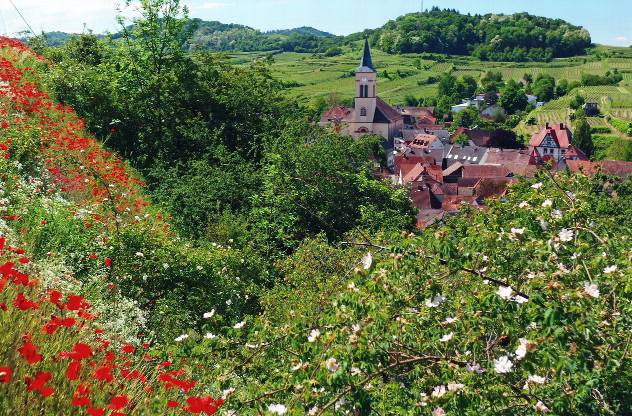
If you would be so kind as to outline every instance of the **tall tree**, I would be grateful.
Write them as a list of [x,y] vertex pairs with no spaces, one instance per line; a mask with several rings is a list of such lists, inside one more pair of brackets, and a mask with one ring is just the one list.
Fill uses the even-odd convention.
[[594,145],[591,132],[590,126],[584,117],[580,117],[576,123],[575,134],[573,135],[572,144],[579,149],[585,153],[587,157],[591,157],[594,152]]
[[505,87],[501,91],[501,96],[499,102],[500,106],[510,115],[516,113],[516,112],[525,110],[528,103],[525,93],[517,82],[512,79],[508,81]]

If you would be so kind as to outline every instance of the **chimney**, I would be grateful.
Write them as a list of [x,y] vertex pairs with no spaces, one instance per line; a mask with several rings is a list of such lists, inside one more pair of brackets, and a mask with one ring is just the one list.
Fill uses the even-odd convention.
[[545,126],[546,129],[549,129],[549,123],[547,122]]
[[564,123],[562,123],[564,122],[560,123],[560,130],[564,130]]

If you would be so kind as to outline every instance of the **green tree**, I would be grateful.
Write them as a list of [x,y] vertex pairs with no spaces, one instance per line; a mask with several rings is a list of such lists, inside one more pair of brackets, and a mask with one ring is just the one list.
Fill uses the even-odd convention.
[[555,81],[553,77],[547,74],[539,74],[536,78],[533,87],[533,94],[537,96],[539,101],[545,101],[543,102],[551,101],[555,96]]
[[516,113],[516,112],[525,110],[528,103],[525,93],[517,82],[512,79],[507,82],[505,86],[501,91],[501,96],[499,102],[500,106],[510,115]]
[[587,157],[591,157],[594,152],[594,145],[591,131],[590,126],[584,117],[579,117],[576,123],[575,130],[572,141],[572,144],[578,148],[585,153]]
[[479,111],[475,108],[469,107],[465,109],[458,112],[454,117],[454,122],[458,127],[462,127],[469,128],[474,126],[479,123],[480,118]]

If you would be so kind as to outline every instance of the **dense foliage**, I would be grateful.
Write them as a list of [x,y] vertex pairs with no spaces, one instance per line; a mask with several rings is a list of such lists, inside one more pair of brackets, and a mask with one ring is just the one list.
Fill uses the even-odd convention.
[[384,243],[355,236],[349,248],[329,246],[322,241],[306,242],[286,264],[287,280],[264,297],[265,312],[257,319],[249,319],[236,332],[233,328],[218,336],[211,348],[197,348],[195,338],[179,351],[196,351],[208,364],[221,362],[232,371],[222,373],[235,390],[228,407],[246,415],[281,408],[289,414],[449,414],[468,415],[595,414],[630,415],[632,362],[629,358],[632,277],[629,211],[632,207],[631,183],[563,174],[553,177],[543,173],[538,182],[523,181],[511,188],[505,199],[492,202],[488,211],[465,209],[444,226]]
[[442,10],[436,7],[428,12],[408,14],[386,24],[372,35],[382,49],[391,53],[429,52],[462,55],[474,55],[483,60],[528,61],[547,61],[557,57],[564,57],[584,54],[591,43],[590,35],[586,30],[559,19],[551,19],[522,13],[511,15],[463,15],[454,10]]

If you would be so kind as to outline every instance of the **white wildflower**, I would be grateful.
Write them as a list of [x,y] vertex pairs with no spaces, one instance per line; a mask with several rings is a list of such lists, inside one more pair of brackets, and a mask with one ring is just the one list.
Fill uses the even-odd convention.
[[502,287],[499,287],[496,293],[496,294],[502,298],[502,299],[507,300],[511,299],[512,294],[513,290],[510,286],[508,287],[500,286]]
[[362,259],[362,265],[365,270],[367,270],[371,268],[372,262],[372,256],[371,252],[368,252]]
[[347,288],[354,292],[359,292],[359,289],[356,287],[354,282],[350,282],[347,287],[349,287]]
[[175,339],[176,342],[180,342],[185,340],[185,339],[189,338],[189,336],[188,334],[184,334],[182,335],[181,335],[176,338]]
[[559,263],[558,266],[559,270],[563,272],[564,273],[569,273],[570,271],[563,263]]
[[554,202],[550,199],[546,199],[542,204],[542,207],[552,207],[553,203]]
[[616,270],[617,272],[618,267],[617,265],[613,265],[605,268],[603,272],[605,274],[610,274],[615,272]]
[[272,404],[268,406],[268,411],[271,413],[280,415],[284,415],[287,411],[287,409],[285,405],[279,404]]
[[361,375],[361,371],[360,369],[356,367],[352,367],[350,371],[352,376],[357,376]]
[[453,332],[450,333],[442,336],[440,340],[442,342],[447,342],[451,340],[453,338],[454,334]]
[[600,297],[600,292],[598,287],[596,284],[588,282],[584,282],[584,293],[591,297],[596,298]]
[[523,201],[517,206],[520,208],[525,208],[529,207],[529,203],[525,201]]
[[134,254],[138,257],[144,257],[144,254],[141,252],[137,252]]
[[331,372],[335,372],[339,369],[339,365],[336,359],[337,358],[332,357],[330,358],[328,358],[325,362],[325,367]]
[[574,236],[574,232],[565,228],[559,232],[559,235],[560,241],[564,242],[568,242],[572,241]]
[[352,327],[352,331],[354,334],[359,332],[361,330],[361,326],[358,322],[357,324],[353,324]]
[[211,340],[217,338],[217,336],[210,332],[207,332],[204,336],[205,339],[207,339]]
[[318,414],[320,411],[320,410],[317,406],[313,406],[308,412],[308,415],[310,416],[314,416]]
[[213,309],[209,312],[207,312],[203,314],[203,318],[205,319],[209,319],[213,317],[215,314],[215,309]]
[[495,371],[500,374],[504,373],[508,373],[511,372],[511,368],[513,367],[513,364],[507,356],[502,356],[493,361]]
[[511,228],[511,233],[513,236],[522,235],[524,234],[525,230],[525,228]]
[[240,329],[245,326],[246,322],[244,321],[240,321],[242,322],[237,323],[232,327],[235,329]]
[[539,189],[544,185],[540,182],[537,183],[532,185],[531,188],[535,189]]
[[320,329],[312,329],[308,337],[308,342],[312,343],[316,341],[319,337],[321,334],[319,330]]
[[453,323],[457,321],[458,319],[459,318],[449,317],[442,322],[443,325],[448,325]]
[[445,300],[445,297],[440,294],[431,299],[430,298],[426,299],[425,304],[428,307],[437,307],[442,304]]
[[227,301],[225,302],[227,306],[230,306],[232,303],[232,299],[227,299],[229,300],[225,300]]
[[440,398],[440,397],[444,396],[447,392],[446,386],[444,385],[439,385],[434,388],[431,394],[432,397]]

